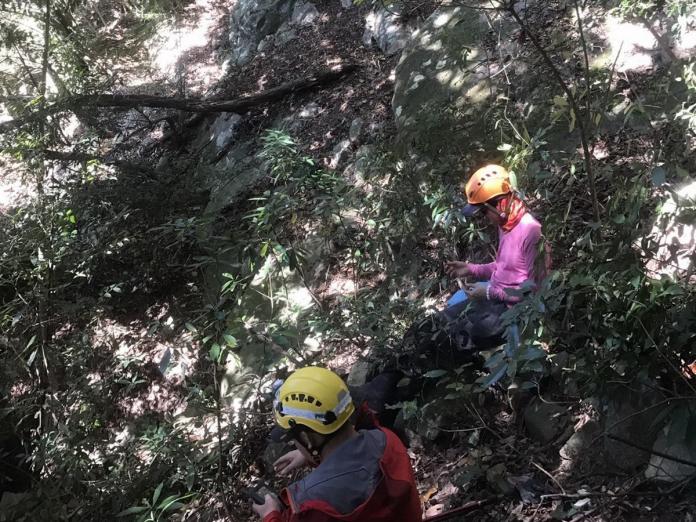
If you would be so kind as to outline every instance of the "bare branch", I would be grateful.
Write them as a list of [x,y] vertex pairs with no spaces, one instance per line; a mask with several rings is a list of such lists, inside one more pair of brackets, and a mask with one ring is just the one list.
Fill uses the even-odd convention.
[[27,124],[43,120],[52,115],[67,111],[89,107],[118,107],[125,108],[146,107],[167,108],[200,113],[235,112],[244,112],[249,109],[260,104],[276,101],[288,95],[301,92],[339,80],[357,69],[358,65],[350,64],[334,70],[324,72],[299,80],[292,81],[256,94],[242,97],[231,100],[209,100],[141,95],[116,95],[110,94],[77,96],[57,102],[47,107],[38,110],[22,118],[16,119],[0,124],[0,134],[20,128]]
[[566,95],[573,111],[577,119],[583,151],[585,169],[587,173],[592,199],[594,221],[599,222],[600,218],[600,213],[593,168],[591,158],[585,120],[580,110],[575,97],[556,66],[553,63],[548,54],[534,33],[530,29],[526,23],[522,20],[512,4],[507,9],[520,27],[528,36]]

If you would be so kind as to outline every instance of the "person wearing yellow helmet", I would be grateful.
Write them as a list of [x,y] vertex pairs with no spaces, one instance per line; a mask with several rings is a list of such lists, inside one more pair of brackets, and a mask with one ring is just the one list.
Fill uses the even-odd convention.
[[467,182],[463,190],[468,203],[461,211],[467,217],[483,214],[487,221],[498,228],[498,245],[495,261],[484,264],[478,264],[460,261],[449,261],[444,269],[450,277],[474,279],[478,281],[466,284],[464,289],[456,294],[445,314],[449,319],[454,320],[459,334],[464,334],[466,348],[488,348],[500,342],[503,330],[500,317],[508,307],[521,299],[520,287],[527,281],[533,288],[543,276],[543,270],[538,270],[536,261],[541,234],[541,224],[529,212],[524,202],[513,189],[508,171],[500,165],[490,164],[476,170]]
[[355,409],[348,387],[340,377],[326,368],[308,367],[295,371],[275,392],[273,412],[277,426],[273,431],[274,439],[293,442],[296,448],[278,459],[273,466],[282,475],[306,465],[315,464],[316,468],[305,477],[283,490],[279,498],[272,495],[266,495],[263,504],[255,504],[252,509],[266,522],[305,521],[309,522],[346,521],[364,521],[385,522],[397,520],[407,522],[420,522],[422,513],[412,469],[406,449],[396,435],[387,429],[376,426],[372,429],[356,430],[351,419]]

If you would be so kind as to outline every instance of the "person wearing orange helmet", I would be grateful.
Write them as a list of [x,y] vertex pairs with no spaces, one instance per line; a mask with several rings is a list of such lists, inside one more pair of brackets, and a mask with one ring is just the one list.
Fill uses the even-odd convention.
[[273,466],[280,475],[310,464],[317,466],[307,476],[284,489],[279,497],[269,494],[265,495],[262,503],[253,505],[253,511],[265,522],[327,522],[331,521],[418,522],[422,520],[421,504],[408,454],[400,439],[390,430],[376,426],[371,429],[357,430],[353,423],[355,408],[349,389],[340,377],[326,368],[306,367],[294,372],[275,392],[274,413],[277,426],[271,434],[275,440],[292,441],[296,448],[278,459]]
[[520,292],[516,292],[527,280],[534,286],[542,276],[535,268],[541,234],[541,224],[531,214],[523,201],[513,189],[506,168],[491,163],[475,171],[463,188],[468,203],[461,212],[468,217],[482,214],[490,223],[498,228],[498,247],[495,260],[485,264],[478,264],[461,261],[451,261],[446,264],[445,271],[451,277],[477,280],[466,285],[445,313],[451,319],[457,318],[459,330],[465,330],[467,347],[489,347],[498,343],[503,332],[500,317],[510,306],[521,299]]

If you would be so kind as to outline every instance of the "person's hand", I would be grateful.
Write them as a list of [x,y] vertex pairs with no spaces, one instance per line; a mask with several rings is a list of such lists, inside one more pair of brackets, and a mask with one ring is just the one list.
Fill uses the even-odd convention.
[[253,511],[263,520],[267,515],[275,511],[282,512],[282,506],[279,500],[275,496],[270,494],[266,494],[264,498],[265,501],[264,504],[253,504],[252,507]]
[[309,462],[305,455],[298,449],[295,449],[285,454],[276,460],[273,465],[275,472],[280,475],[287,475],[294,470],[309,464]]
[[445,266],[445,270],[446,274],[450,277],[457,278],[463,278],[470,274],[468,263],[460,261],[448,261]]
[[467,286],[464,290],[470,299],[485,299],[487,296],[487,289],[488,283],[482,282],[478,282]]

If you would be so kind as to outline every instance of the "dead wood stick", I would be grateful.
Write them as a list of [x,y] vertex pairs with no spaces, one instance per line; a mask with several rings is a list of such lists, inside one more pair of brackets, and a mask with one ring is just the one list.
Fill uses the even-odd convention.
[[423,519],[423,522],[441,522],[445,520],[448,520],[456,516],[460,516],[467,512],[490,503],[494,499],[483,499],[485,500],[471,501],[460,507]]
[[80,108],[91,107],[117,107],[124,108],[147,107],[175,109],[189,112],[202,113],[233,112],[243,112],[255,106],[265,103],[276,101],[290,94],[301,92],[339,80],[354,71],[358,66],[354,64],[349,64],[338,68],[313,75],[299,80],[295,80],[253,95],[244,96],[230,100],[211,100],[141,95],[117,95],[113,94],[85,95],[71,97],[35,111],[23,117],[14,119],[0,124],[0,134],[20,128],[27,124],[44,120],[51,115]]

